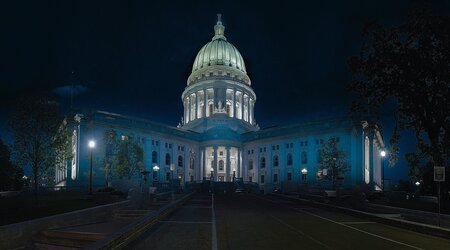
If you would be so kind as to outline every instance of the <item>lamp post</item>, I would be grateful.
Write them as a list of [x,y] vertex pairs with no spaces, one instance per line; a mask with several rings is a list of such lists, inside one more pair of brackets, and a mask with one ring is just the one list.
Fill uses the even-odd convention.
[[174,164],[172,164],[174,163],[170,164],[171,179],[170,181],[171,185],[171,189],[173,190],[174,184],[173,174],[174,170]]
[[236,176],[236,170],[237,169],[233,168],[233,182],[235,182]]
[[89,194],[92,195],[92,184],[93,168],[93,151],[95,147],[95,143],[96,144],[94,140],[90,140],[88,144],[88,145],[90,149],[90,175]]
[[386,151],[385,150],[381,150],[380,154],[381,158],[382,166],[382,189],[383,193],[385,191],[384,174],[384,159],[386,155]]
[[158,176],[157,172],[159,171],[159,167],[156,165],[152,168],[153,170],[153,182],[154,186],[156,186],[157,180],[157,176]]
[[210,190],[212,194],[213,191],[213,186],[214,174],[214,170],[211,166],[210,179]]
[[304,183],[306,183],[306,179],[308,178],[306,178],[308,170],[305,168],[304,167],[301,171],[302,175],[302,179]]

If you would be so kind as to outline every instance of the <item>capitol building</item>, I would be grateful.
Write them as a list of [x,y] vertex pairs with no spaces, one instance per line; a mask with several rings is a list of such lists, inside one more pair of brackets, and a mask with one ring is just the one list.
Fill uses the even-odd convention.
[[[71,123],[73,159],[65,167],[56,167],[56,186],[89,186],[89,178],[91,149],[87,146],[90,140],[96,140],[96,146],[93,153],[93,182],[95,186],[104,185],[106,180],[102,170],[105,156],[108,152],[104,134],[111,130],[118,139],[132,138],[138,141],[144,152],[143,167],[152,174],[155,166],[158,170],[153,179],[151,174],[150,181],[167,182],[172,178],[179,180],[182,184],[213,179],[217,182],[232,182],[237,180],[254,183],[261,190],[270,191],[286,187],[305,184],[314,186],[319,183],[321,157],[319,151],[324,143],[331,139],[335,140],[340,150],[345,151],[350,167],[343,177],[343,187],[351,188],[356,185],[373,190],[379,190],[382,185],[381,161],[380,152],[384,147],[382,136],[363,119],[346,116],[262,129],[257,124],[254,110],[258,99],[252,88],[253,83],[247,73],[244,58],[236,47],[227,40],[224,26],[219,17],[214,29],[214,36],[198,51],[192,66],[192,70],[181,98],[184,107],[182,120],[178,126],[171,126],[129,116],[102,111],[97,111],[77,114]],[[142,181],[142,174],[136,174],[134,179]]]

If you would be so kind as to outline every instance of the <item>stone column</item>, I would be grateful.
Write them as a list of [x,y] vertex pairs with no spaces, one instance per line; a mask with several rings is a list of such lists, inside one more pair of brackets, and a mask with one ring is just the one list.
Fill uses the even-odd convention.
[[230,147],[228,144],[226,147],[226,181],[231,181],[230,174],[230,169],[231,165],[230,158]]
[[218,157],[217,152],[218,154],[217,150],[218,146],[216,145],[215,144],[213,148],[214,152],[213,154],[214,156],[214,167],[213,165],[214,173],[214,181],[217,181],[218,179],[217,163],[217,159]]
[[242,92],[240,104],[241,104],[241,120],[245,120],[244,117],[245,113],[244,115],[244,92]]
[[195,94],[195,119],[198,119],[199,118],[198,111],[198,103],[199,105],[198,100],[197,91]]
[[206,149],[204,146],[203,149],[201,151],[202,157],[201,162],[202,160],[201,166],[202,164],[201,169],[201,177],[200,177],[202,181],[203,181],[203,180],[206,175],[205,171],[206,167]]
[[204,106],[203,104],[203,117],[206,117],[207,99],[206,89],[203,89],[203,96],[204,94],[203,102]]
[[233,117],[236,118],[236,90],[234,87],[233,92]]
[[242,177],[241,170],[241,150],[239,147],[237,150],[237,166],[236,177]]

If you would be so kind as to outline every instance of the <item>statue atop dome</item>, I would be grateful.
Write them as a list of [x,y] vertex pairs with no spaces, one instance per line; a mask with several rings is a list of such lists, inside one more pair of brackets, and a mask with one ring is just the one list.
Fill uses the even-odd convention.
[[214,27],[215,34],[212,40],[221,39],[226,40],[226,37],[224,35],[225,26],[222,25],[221,18],[221,14],[219,13],[217,14],[218,20],[215,26]]

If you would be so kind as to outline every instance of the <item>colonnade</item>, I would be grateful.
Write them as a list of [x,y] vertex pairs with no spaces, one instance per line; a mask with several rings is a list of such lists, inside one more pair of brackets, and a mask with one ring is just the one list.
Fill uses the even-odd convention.
[[200,167],[201,171],[200,175],[201,179],[210,179],[213,175],[214,181],[233,181],[233,178],[242,178],[242,158],[241,151],[238,147],[225,146],[221,146],[215,145],[213,146],[209,146],[201,149],[201,160]]
[[225,113],[230,117],[240,119],[253,124],[254,122],[254,108],[255,100],[248,94],[241,90],[233,89],[220,89],[206,88],[201,90],[195,91],[186,96],[183,101],[184,107],[184,124],[186,124],[193,120],[205,117],[209,117],[216,113]]

